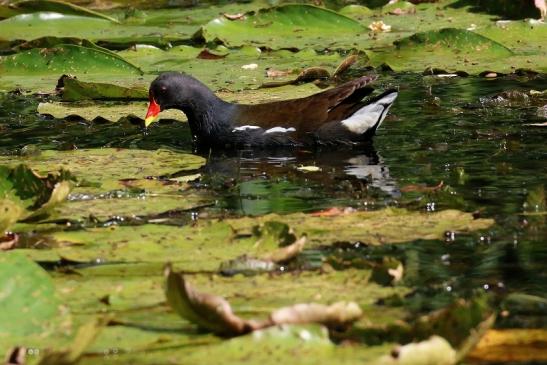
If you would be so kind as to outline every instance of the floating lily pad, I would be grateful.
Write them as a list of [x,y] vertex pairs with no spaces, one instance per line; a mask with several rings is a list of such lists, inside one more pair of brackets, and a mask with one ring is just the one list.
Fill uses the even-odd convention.
[[[137,102],[125,103],[98,103],[94,104],[87,102],[82,103],[80,102],[73,103],[69,102],[49,102],[39,104],[37,109],[38,113],[45,115],[49,115],[55,118],[62,119],[69,117],[78,117],[85,120],[90,121],[98,120],[102,121],[117,122],[124,118],[130,117],[131,118],[144,120],[146,114],[148,103],[144,102],[136,103]],[[160,119],[167,119],[183,121],[187,120],[185,115],[180,110],[168,110],[160,113]]]
[[0,75],[26,75],[30,73],[35,75],[48,74],[55,74],[59,76],[64,73],[79,74],[90,74],[97,73],[101,74],[107,72],[113,74],[141,74],[141,71],[135,66],[115,55],[93,48],[75,45],[61,45],[51,48],[34,49],[13,55],[0,57]]
[[[184,170],[193,169],[202,165],[205,161],[202,157],[160,149],[151,151],[132,149],[101,148],[103,149],[82,149],[71,151],[59,151],[47,150],[34,157],[16,159],[12,157],[0,157],[0,163],[13,165],[23,160],[39,172],[52,171],[62,168],[69,171],[80,181],[97,182],[107,187],[111,181],[118,181],[124,179],[143,179],[149,176],[158,176],[167,175]],[[117,183],[111,186],[120,187]]]
[[352,4],[353,5],[348,5],[340,9],[338,12],[343,15],[357,20],[362,20],[370,18],[374,13],[372,10],[365,6]]
[[75,101],[92,99],[97,100],[146,100],[148,97],[148,92],[147,87],[142,85],[138,86],[124,86],[108,83],[85,82],[71,77],[66,77],[62,79],[63,87],[62,97],[64,101]]
[[274,49],[287,48],[305,48],[328,49],[344,47],[352,47],[356,45],[355,37],[364,31],[361,25],[354,20],[333,11],[308,5],[300,5],[294,4],[259,10],[255,13],[249,13],[240,19],[232,20],[222,17],[216,18],[202,27],[202,36],[208,41],[221,40],[226,46],[235,47],[246,45],[266,46]]
[[73,4],[61,1],[47,0],[25,0],[11,3],[4,11],[0,12],[1,15],[6,16],[6,15],[11,16],[18,14],[26,14],[40,12],[53,12],[55,13],[75,15],[105,19],[113,22],[117,22],[117,20],[104,14]]
[[67,171],[62,169],[57,173],[49,173],[44,177],[40,176],[26,165],[21,164],[13,168],[4,166],[0,166],[0,199],[3,211],[7,216],[2,218],[4,229],[11,223],[18,219],[27,218],[44,214],[48,212],[56,205],[64,201],[67,197],[70,191],[73,178]]
[[61,306],[50,277],[42,268],[19,253],[10,252],[0,254],[0,293],[2,293],[2,309],[0,313],[0,347],[4,350],[16,345],[23,343],[27,346],[41,346],[41,342],[56,333],[61,322]]
[[[263,244],[257,244],[256,238],[244,235],[252,231],[257,222],[272,220],[288,223],[300,235],[306,232],[310,245],[327,245],[342,241],[353,242],[357,241],[372,245],[407,242],[418,239],[441,239],[447,231],[469,231],[488,228],[494,222],[489,219],[473,219],[472,215],[454,210],[449,210],[428,214],[396,209],[387,209],[373,212],[361,212],[335,217],[315,217],[304,214],[294,214],[282,216],[270,215],[256,219],[246,218],[213,223],[204,223],[174,231],[169,227],[146,226],[142,227],[118,227],[114,229],[99,228],[82,232],[61,232],[52,234],[51,238],[62,246],[54,249],[57,255],[78,262],[94,261],[97,257],[120,262],[160,262],[170,260],[186,271],[203,270],[216,271],[222,262],[246,254],[257,257],[273,251],[278,247],[269,240],[265,240]],[[37,260],[43,254],[50,258],[49,252],[29,251]],[[343,231],[331,231],[331,226],[345,227]],[[244,234],[243,238],[234,237],[234,230],[239,234]]]
[[[151,151],[116,149],[97,149],[95,150],[55,151],[44,151],[37,156],[20,160],[25,161],[39,171],[53,171],[64,166],[64,170],[70,170],[78,185],[73,191],[69,202],[55,210],[55,215],[60,218],[83,219],[92,214],[99,219],[105,219],[111,216],[130,216],[155,214],[170,210],[184,210],[210,200],[194,193],[187,193],[183,183],[163,182],[145,179],[149,176],[160,176],[197,168],[205,162],[201,157],[163,150]],[[12,157],[10,163],[16,163]]]
[[438,68],[449,71],[459,71],[478,72],[483,71],[487,62],[489,68],[505,70],[511,67],[506,64],[508,57],[514,56],[513,52],[503,45],[470,31],[452,28],[446,28],[436,31],[418,33],[410,37],[395,42],[395,49],[387,50],[373,54],[369,54],[375,64],[386,63],[393,69],[399,71],[405,70],[422,71],[428,68]]

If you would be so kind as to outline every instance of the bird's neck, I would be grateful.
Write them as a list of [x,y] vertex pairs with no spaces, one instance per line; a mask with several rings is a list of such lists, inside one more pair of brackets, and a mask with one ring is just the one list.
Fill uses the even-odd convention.
[[199,141],[203,142],[208,141],[213,142],[214,137],[224,133],[230,126],[230,118],[233,105],[222,100],[207,89],[207,93],[201,93],[193,97],[192,100],[181,105],[180,109],[186,114],[193,137]]

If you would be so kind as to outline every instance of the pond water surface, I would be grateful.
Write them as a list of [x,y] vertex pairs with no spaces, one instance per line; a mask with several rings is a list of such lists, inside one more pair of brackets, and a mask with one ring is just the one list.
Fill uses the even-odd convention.
[[[446,241],[423,241],[381,249],[391,250],[413,264],[412,280],[422,285],[423,291],[433,291],[442,303],[444,294],[474,289],[512,291],[543,295],[547,292],[547,276],[544,267],[547,257],[547,234],[545,186],[547,179],[547,128],[526,125],[545,121],[539,110],[546,100],[491,101],[491,97],[508,90],[544,90],[547,79],[540,77],[530,79],[432,78],[409,74],[395,76],[383,75],[380,82],[400,86],[401,94],[370,147],[360,150],[312,150],[215,152],[209,156],[200,181],[193,188],[208,191],[218,202],[206,211],[218,215],[256,215],[320,210],[335,206],[368,210],[394,206],[424,211],[433,211],[452,208],[473,212],[482,217],[494,218],[497,224],[487,232],[463,235],[456,232],[447,232]],[[145,135],[137,125],[129,122],[106,124],[50,119],[36,114],[37,98],[3,94],[0,98],[0,154],[17,154],[29,146],[45,149],[70,149],[108,146],[145,149],[168,148],[192,153],[189,129],[184,123],[160,122]],[[382,253],[357,243],[340,244],[342,254],[369,256]],[[307,173],[297,170],[297,166],[317,166],[321,171]],[[421,185],[439,189],[420,190]]]

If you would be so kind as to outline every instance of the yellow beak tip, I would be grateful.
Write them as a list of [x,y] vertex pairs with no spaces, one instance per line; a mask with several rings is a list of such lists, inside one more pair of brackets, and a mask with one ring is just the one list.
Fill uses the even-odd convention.
[[155,116],[149,116],[151,117],[147,117],[144,122],[145,127],[147,127],[155,121],[159,117]]

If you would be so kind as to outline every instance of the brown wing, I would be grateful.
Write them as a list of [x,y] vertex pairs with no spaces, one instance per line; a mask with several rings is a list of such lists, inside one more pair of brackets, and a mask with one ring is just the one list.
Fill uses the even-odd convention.
[[373,88],[366,86],[376,77],[364,76],[328,90],[303,98],[279,101],[254,105],[240,105],[239,112],[235,117],[237,125],[253,125],[268,129],[278,126],[283,127],[295,127],[298,135],[303,135],[308,132],[316,130],[322,125],[326,123],[345,119],[361,106],[360,101],[372,92]]

